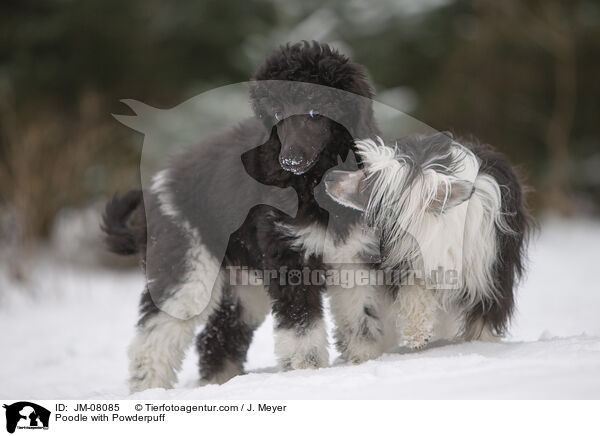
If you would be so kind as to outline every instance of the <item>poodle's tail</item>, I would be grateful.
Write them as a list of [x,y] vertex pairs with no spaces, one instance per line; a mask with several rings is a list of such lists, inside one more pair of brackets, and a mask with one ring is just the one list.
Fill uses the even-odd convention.
[[[122,255],[132,255],[140,252],[145,248],[146,242],[146,223],[143,199],[143,194],[141,190],[132,190],[120,197],[115,194],[112,199],[107,202],[103,216],[103,221],[101,225],[101,229],[105,234],[105,240],[110,251]],[[137,217],[137,222],[132,216],[135,211],[138,211]]]

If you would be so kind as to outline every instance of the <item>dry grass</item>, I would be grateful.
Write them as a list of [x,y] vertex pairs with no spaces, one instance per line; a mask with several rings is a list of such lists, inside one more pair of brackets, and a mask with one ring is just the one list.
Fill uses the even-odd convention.
[[115,143],[115,123],[108,115],[108,111],[99,96],[94,93],[87,93],[81,98],[77,115],[64,113],[50,102],[27,111],[27,118],[20,115],[12,104],[0,104],[0,112],[2,141],[0,167],[0,198],[14,209],[21,227],[22,242],[26,244],[48,236],[54,217],[59,209],[67,205],[82,204],[90,195],[90,187],[86,179],[86,172],[100,160],[106,161],[105,153],[110,153],[110,145]]

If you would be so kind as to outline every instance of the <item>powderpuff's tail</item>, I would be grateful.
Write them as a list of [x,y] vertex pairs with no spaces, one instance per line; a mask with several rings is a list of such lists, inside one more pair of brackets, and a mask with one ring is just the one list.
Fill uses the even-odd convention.
[[101,225],[101,229],[105,234],[105,240],[110,251],[122,255],[130,255],[138,253],[145,249],[146,241],[146,223],[143,199],[143,194],[141,190],[132,190],[120,197],[115,194],[112,199],[107,202],[103,216],[103,221]]

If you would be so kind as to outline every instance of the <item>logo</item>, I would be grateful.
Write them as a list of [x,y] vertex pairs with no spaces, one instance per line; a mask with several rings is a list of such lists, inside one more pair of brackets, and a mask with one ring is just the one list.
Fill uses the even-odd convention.
[[9,433],[14,433],[16,429],[48,429],[49,421],[51,412],[45,408],[30,402],[21,401],[8,405],[2,405],[6,410],[6,428]]

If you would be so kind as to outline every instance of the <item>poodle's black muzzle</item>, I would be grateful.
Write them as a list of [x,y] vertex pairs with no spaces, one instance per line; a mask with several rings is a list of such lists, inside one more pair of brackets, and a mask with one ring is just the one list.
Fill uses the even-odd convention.
[[312,117],[309,115],[295,115],[282,120],[277,126],[277,133],[281,143],[281,150],[279,156],[279,160],[281,167],[285,170],[297,175],[303,174],[310,170],[319,159],[322,152],[331,140],[331,136],[330,121],[324,117]]

